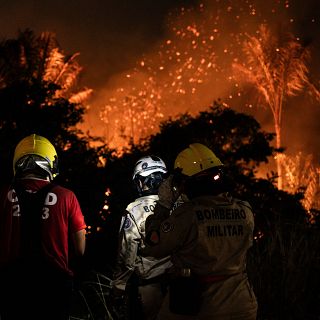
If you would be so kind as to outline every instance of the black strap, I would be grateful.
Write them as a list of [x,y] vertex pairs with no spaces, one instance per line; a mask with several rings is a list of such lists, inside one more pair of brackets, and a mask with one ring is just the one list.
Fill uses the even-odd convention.
[[29,258],[42,257],[42,226],[42,219],[43,209],[45,202],[46,197],[48,193],[52,190],[55,185],[51,183],[49,183],[34,193],[28,192],[19,184],[13,185],[16,192],[20,209],[21,219],[21,252],[21,257]]

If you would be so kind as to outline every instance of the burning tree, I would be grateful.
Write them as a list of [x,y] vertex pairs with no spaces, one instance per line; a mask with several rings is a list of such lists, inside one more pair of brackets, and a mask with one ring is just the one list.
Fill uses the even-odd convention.
[[[80,74],[83,69],[79,64],[76,59],[79,55],[79,53],[76,53],[69,56],[65,56],[57,47],[54,47],[46,53],[45,63],[43,76],[43,80],[57,84],[59,87],[55,94],[55,98],[63,97],[68,99],[72,103],[81,103],[87,100],[93,91],[92,89],[86,88],[78,91],[74,89],[76,85]],[[41,36],[49,42],[56,40],[51,33],[45,33]]]
[[[116,129],[107,131],[119,132],[121,138],[131,139],[134,143],[138,143],[139,138],[144,138],[158,130],[158,126],[165,116],[175,115],[180,110],[194,111],[199,109],[204,97],[209,95],[208,101],[212,101],[211,90],[219,68],[216,59],[215,41],[219,37],[215,22],[210,19],[211,24],[210,28],[205,24],[200,24],[193,20],[191,12],[182,8],[177,14],[179,18],[171,16],[168,22],[169,35],[155,48],[155,52],[144,54],[136,63],[134,69],[121,77],[121,85],[112,92],[111,96],[107,98],[100,114],[101,119],[111,128]],[[118,138],[116,133],[113,138],[115,144],[119,144]],[[204,8],[200,4],[201,13]],[[185,16],[189,17],[185,21]]]
[[[308,48],[301,44],[301,42],[290,33],[282,34],[278,36],[273,35],[266,25],[261,25],[257,36],[253,36],[247,35],[247,39],[243,44],[243,50],[247,61],[243,63],[234,63],[233,66],[250,83],[256,88],[272,112],[276,137],[276,147],[280,152],[281,148],[281,138],[282,116],[285,103],[287,97],[296,95],[306,87],[314,87],[310,82],[308,76],[309,71],[307,65],[310,56],[310,52]],[[282,190],[283,184],[282,159],[283,155],[278,151],[276,158],[278,177],[278,188]]]
[[76,126],[82,121],[86,109],[82,102],[89,96],[91,89],[78,89],[78,81],[82,68],[77,61],[78,54],[65,55],[60,47],[54,33],[46,32],[36,35],[30,30],[18,32],[18,37],[14,39],[6,39],[0,42],[0,99],[1,103],[0,112],[0,164],[3,169],[1,173],[1,182],[12,180],[12,148],[23,137],[29,134],[35,133],[43,135],[52,141],[57,149],[60,161],[65,164],[61,168],[59,178],[74,184],[75,190],[79,189],[78,180],[89,182],[94,177],[97,182],[100,178],[95,176],[100,160],[101,150],[97,148],[91,148],[88,143],[95,139],[85,135]]
[[[246,60],[244,63],[234,63],[233,66],[242,76],[256,88],[265,102],[272,112],[276,137],[276,147],[280,152],[281,146],[281,133],[283,109],[287,97],[296,95],[306,87],[315,89],[310,82],[308,76],[309,71],[307,65],[310,55],[309,49],[290,33],[280,34],[277,38],[265,25],[261,25],[257,36],[247,35],[247,39],[243,44],[243,49]],[[278,151],[276,158],[278,177],[278,189],[283,188],[282,155]]]
[[77,61],[78,53],[70,55],[65,55],[60,48],[54,32],[42,32],[37,38],[32,31],[28,29],[19,33],[18,38],[14,40],[5,40],[0,43],[0,88],[5,88],[19,81],[27,81],[55,85],[53,99],[63,98],[68,99],[70,103],[80,103],[88,99],[93,90],[86,88],[79,90],[77,87],[79,76],[83,69]]
[[314,164],[314,160],[312,155],[305,155],[301,152],[300,152],[293,156],[284,155],[283,167],[284,171],[284,181],[287,185],[285,187],[288,192],[295,193],[303,191],[304,197],[301,202],[304,207],[308,213],[310,222],[313,223],[315,222],[315,218],[312,213],[312,209],[320,210],[320,186],[319,182],[320,176],[320,168]]
[[12,183],[12,156],[13,148],[21,138],[33,132],[44,136],[54,143],[59,157],[60,174],[57,178],[59,182],[71,188],[77,194],[89,228],[95,224],[95,220],[99,218],[99,212],[104,199],[105,184],[103,183],[104,177],[101,173],[102,167],[101,157],[106,157],[109,151],[105,145],[95,147],[91,144],[99,139],[84,134],[77,126],[82,121],[86,109],[83,103],[90,93],[89,89],[79,89],[77,85],[82,68],[77,61],[78,54],[65,55],[59,45],[54,33],[42,33],[37,37],[30,29],[19,33],[17,38],[3,40],[0,45],[0,165],[2,169],[0,173],[0,183]]
[[[128,145],[129,141],[134,143],[138,143],[139,138],[144,137],[154,132],[163,116],[161,109],[161,101],[160,103],[161,94],[151,75],[135,72],[126,75],[127,83],[117,89],[114,95],[108,99],[106,104],[100,113],[101,118],[107,126],[107,138],[110,143],[111,139],[115,144],[122,145]],[[114,136],[109,136],[112,131]],[[125,143],[122,141],[119,139],[124,139]]]

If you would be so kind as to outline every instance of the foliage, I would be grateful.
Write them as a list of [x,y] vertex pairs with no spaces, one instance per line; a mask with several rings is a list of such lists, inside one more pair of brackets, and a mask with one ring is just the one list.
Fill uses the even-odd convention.
[[103,203],[103,180],[100,172],[102,167],[100,158],[105,151],[105,146],[94,148],[90,147],[90,143],[99,139],[85,135],[76,128],[77,124],[83,121],[83,116],[86,110],[82,99],[78,100],[80,94],[83,98],[88,97],[88,89],[79,89],[76,84],[82,69],[76,60],[78,53],[67,57],[61,50],[53,33],[42,33],[37,37],[31,30],[19,31],[17,39],[11,39],[3,40],[0,44],[0,147],[1,181],[10,183],[12,179],[12,163],[14,147],[25,136],[34,133],[42,135],[49,139],[55,146],[59,157],[60,174],[57,181],[74,190],[78,197],[88,222],[94,218],[94,212],[98,212],[99,203]]
[[296,95],[309,83],[307,63],[310,57],[309,49],[296,39],[291,33],[287,32],[274,36],[266,25],[262,24],[259,28],[258,36],[253,36],[247,35],[247,41],[244,42],[243,49],[247,59],[246,63],[241,64],[235,63],[234,66],[236,70],[241,71],[248,81],[255,85],[257,90],[262,94],[266,102],[275,116],[279,112],[281,112],[281,106],[277,100],[281,97]]
[[106,181],[111,190],[109,214],[104,223],[104,228],[111,238],[116,236],[117,224],[125,207],[135,196],[130,184],[132,171],[136,160],[146,154],[155,154],[163,158],[171,171],[176,155],[191,142],[200,142],[210,146],[226,166],[226,173],[234,177],[235,185],[234,194],[241,198],[249,201],[253,208],[255,219],[254,245],[249,255],[248,264],[248,271],[260,304],[259,313],[259,319],[295,319],[295,315],[312,319],[313,310],[308,310],[310,304],[306,298],[315,301],[312,292],[319,284],[319,276],[315,275],[314,282],[309,281],[313,271],[319,272],[320,237],[317,226],[311,227],[306,221],[306,212],[301,203],[303,195],[299,193],[290,194],[275,187],[275,175],[265,179],[255,177],[260,167],[276,151],[268,144],[272,141],[273,135],[262,131],[255,119],[249,116],[224,107],[216,102],[213,106],[195,116],[184,114],[174,119],[170,119],[162,123],[159,133],[141,141],[139,145],[133,145],[119,158],[110,159],[105,168]]
[[[286,31],[280,32],[278,36],[274,36],[266,25],[262,24],[256,36],[247,35],[247,39],[243,45],[243,49],[245,56],[244,62],[235,62],[233,66],[239,78],[253,85],[271,111],[273,116],[276,135],[276,146],[279,150],[282,147],[281,142],[281,130],[283,119],[283,110],[286,98],[297,94],[307,87],[317,99],[319,96],[319,92],[311,82],[308,77],[308,64],[310,56],[310,52],[308,47],[296,39],[293,34]],[[279,155],[277,158],[277,169],[279,177],[278,182],[278,187],[282,189],[282,171],[281,162],[283,158]]]
[[[36,38],[30,30],[19,33],[18,39],[3,41],[0,45],[0,147],[1,181],[11,182],[12,176],[12,155],[14,147],[21,138],[31,133],[37,133],[45,136],[53,142],[59,155],[60,171],[58,181],[73,189],[78,196],[85,213],[87,222],[94,231],[88,238],[87,264],[96,266],[98,271],[90,274],[81,282],[76,292],[75,302],[81,310],[73,310],[76,317],[83,319],[98,317],[120,317],[116,314],[120,309],[113,309],[110,280],[105,274],[111,272],[116,255],[119,221],[126,206],[136,196],[130,182],[133,168],[136,161],[145,154],[155,154],[163,158],[171,171],[177,153],[193,142],[201,142],[212,148],[227,167],[226,173],[233,177],[235,184],[234,193],[241,198],[248,200],[254,209],[256,225],[254,246],[249,254],[248,269],[260,304],[259,319],[314,319],[318,311],[317,297],[311,293],[320,286],[319,258],[320,246],[318,225],[309,226],[306,222],[306,213],[301,204],[302,194],[290,194],[276,188],[274,175],[267,179],[258,179],[256,175],[260,167],[276,151],[269,145],[275,135],[263,131],[254,118],[225,107],[217,103],[197,115],[184,114],[161,123],[160,132],[129,146],[120,157],[113,151],[104,146],[93,148],[89,144],[100,139],[84,135],[75,125],[82,121],[85,109],[81,102],[82,92],[72,90],[81,67],[75,63],[77,55],[65,58],[52,35],[44,34]],[[106,186],[110,189],[110,195],[105,199]],[[106,160],[105,168],[101,164],[100,157]],[[105,209],[101,210],[104,203]]]
[[248,272],[256,294],[258,299],[259,306],[258,313],[258,319],[302,319],[313,320],[317,319],[320,311],[319,306],[319,295],[317,294],[320,283],[320,266],[319,261],[320,239],[319,228],[313,228],[300,221],[284,219],[279,215],[276,222],[270,226],[270,230],[267,235],[256,241],[248,257]]
[[73,296],[71,312],[70,313],[70,320],[116,320],[125,319],[126,307],[126,302],[124,297],[117,297],[112,294],[112,280],[104,274],[92,270],[83,281],[79,282]]
[[320,169],[315,163],[314,157],[310,154],[306,154],[299,152],[293,156],[284,155],[284,160],[282,163],[283,168],[285,173],[284,180],[286,183],[285,187],[288,192],[294,193],[300,190],[302,190],[304,194],[304,198],[302,201],[304,208],[309,211],[312,209],[319,209],[320,205],[319,192],[320,192],[319,177]]
[[[176,155],[184,148],[193,142],[200,142],[210,146],[239,181],[239,193],[243,185],[254,179],[257,167],[262,163],[268,161],[268,157],[272,155],[273,149],[268,145],[274,135],[262,131],[257,121],[252,117],[222,106],[219,102],[215,102],[213,106],[195,116],[183,114],[175,119],[171,118],[161,124],[160,132],[143,140],[137,145],[132,144],[121,157],[111,156],[107,161],[104,174],[107,185],[112,192],[108,200],[109,209],[105,213],[106,219],[100,223],[105,230],[104,235],[108,234],[109,240],[104,239],[103,243],[108,243],[114,248],[113,238],[117,235],[119,222],[127,204],[134,199],[135,195],[131,181],[132,172],[135,162],[142,156],[146,154],[154,154],[160,156],[166,163],[169,170],[173,170],[173,165]],[[104,238],[102,234],[96,237]],[[94,246],[98,248],[99,244]]]

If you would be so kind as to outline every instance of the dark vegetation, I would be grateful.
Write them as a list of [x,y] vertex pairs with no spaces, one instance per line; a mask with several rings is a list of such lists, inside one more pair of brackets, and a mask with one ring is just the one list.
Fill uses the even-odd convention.
[[[116,252],[118,227],[122,212],[135,195],[132,188],[131,175],[135,161],[142,155],[151,153],[162,157],[171,170],[176,155],[190,143],[201,142],[212,148],[228,169],[228,173],[236,183],[235,194],[251,203],[254,210],[256,223],[255,242],[248,258],[248,269],[259,303],[259,319],[319,319],[320,309],[320,241],[319,222],[312,225],[308,222],[306,213],[300,202],[304,194],[290,194],[275,187],[276,176],[271,173],[268,179],[257,179],[258,168],[270,159],[275,151],[271,146],[274,135],[263,131],[257,121],[252,117],[224,107],[218,102],[195,116],[184,114],[174,119],[169,119],[161,124],[159,132],[130,147],[119,159],[108,147],[107,142],[99,147],[92,147],[92,142],[100,140],[77,130],[75,125],[82,121],[85,109],[82,103],[71,103],[67,98],[55,96],[57,91],[62,86],[44,79],[43,66],[46,47],[29,32],[18,35],[18,39],[7,40],[0,43],[0,183],[10,183],[12,179],[12,159],[14,148],[18,141],[28,134],[35,133],[45,136],[53,142],[59,155],[60,171],[57,182],[74,190],[80,202],[88,225],[88,246],[83,268],[79,270],[79,288],[76,299],[88,299],[77,309],[77,316],[82,313],[82,319],[95,319],[95,313],[105,313],[105,319],[118,316],[114,313],[108,315],[109,308],[110,290],[108,278],[111,274]],[[90,285],[94,283],[103,284],[104,289],[100,291]],[[107,198],[105,192],[108,187],[112,192]],[[102,157],[107,163],[102,166]],[[108,208],[102,209],[106,203]]]

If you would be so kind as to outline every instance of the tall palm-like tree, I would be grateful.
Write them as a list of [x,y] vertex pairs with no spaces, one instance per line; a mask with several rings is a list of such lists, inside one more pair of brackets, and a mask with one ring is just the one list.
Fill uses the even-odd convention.
[[57,41],[55,34],[48,32],[44,32],[37,36],[29,29],[19,32],[18,37],[14,39],[7,39],[0,42],[0,151],[1,155],[0,163],[4,162],[9,163],[11,157],[9,153],[14,145],[24,136],[33,133],[42,134],[54,142],[59,149],[65,151],[74,148],[85,151],[87,150],[87,139],[77,127],[78,123],[82,121],[86,109],[84,105],[85,99],[89,97],[92,90],[79,88],[79,76],[82,70],[77,60],[78,53],[68,56],[63,53]]
[[[311,89],[319,98],[319,93],[315,87],[310,83],[308,76],[308,63],[310,56],[310,50],[290,33],[280,34],[279,36],[273,35],[266,25],[261,25],[256,36],[247,35],[247,39],[243,44],[243,49],[245,58],[245,62],[241,63],[234,63],[233,66],[238,73],[242,77],[256,88],[265,102],[272,112],[276,137],[276,148],[280,150],[281,146],[281,133],[283,109],[285,105],[286,98],[297,94],[305,88]],[[282,159],[281,154],[279,151],[276,157],[278,180],[278,188],[282,189],[283,185],[282,178]]]
[[76,53],[69,56],[65,55],[61,50],[54,33],[50,32],[42,32],[37,38],[32,31],[27,29],[27,30],[19,32],[18,38],[14,40],[5,40],[0,43],[0,87],[6,87],[17,81],[23,80],[52,83],[58,86],[55,91],[54,98],[62,98],[67,99],[72,103],[80,103],[86,100],[92,92],[92,89],[85,88],[80,90],[76,88],[82,68],[77,60],[79,53]]

